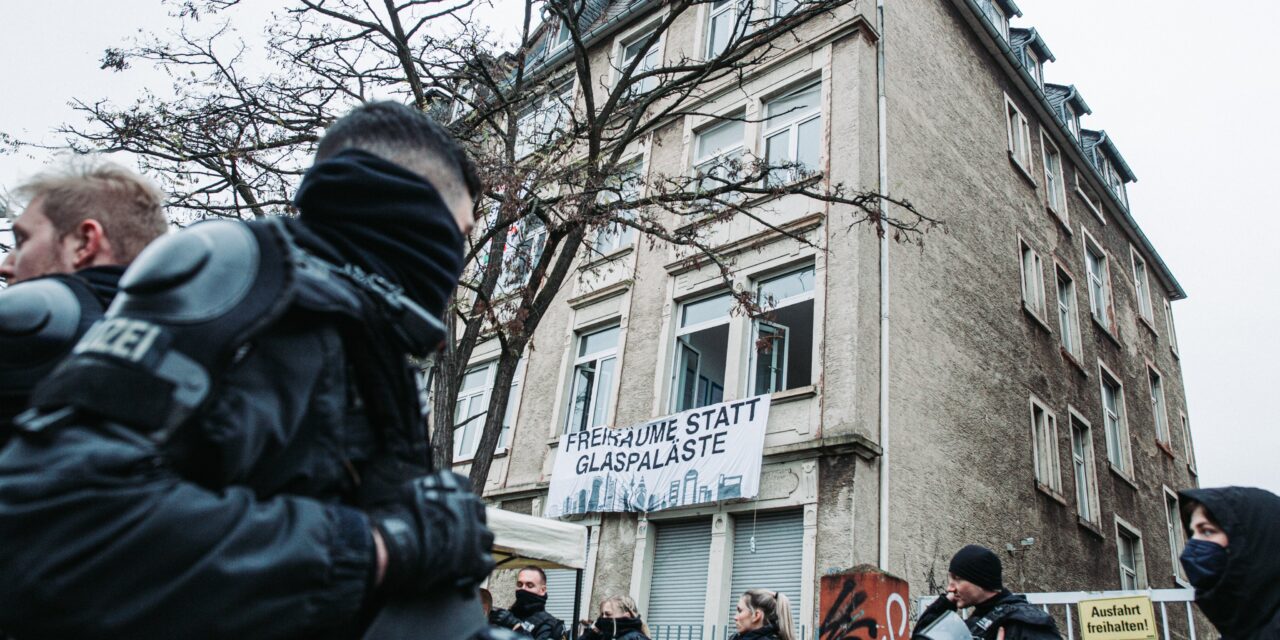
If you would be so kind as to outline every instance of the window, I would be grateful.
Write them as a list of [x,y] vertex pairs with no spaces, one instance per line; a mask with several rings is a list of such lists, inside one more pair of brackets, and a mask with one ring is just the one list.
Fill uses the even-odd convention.
[[1077,141],[1080,139],[1080,125],[1079,116],[1070,104],[1065,104],[1064,107],[1065,108],[1066,122],[1071,133]]
[[978,0],[980,6],[986,18],[996,29],[1006,41],[1009,39],[1009,19],[999,4],[998,0]]
[[1176,357],[1178,354],[1178,341],[1170,301],[1166,298],[1163,303],[1166,321],[1166,327],[1171,350]]
[[1082,359],[1081,342],[1076,305],[1076,296],[1074,282],[1062,269],[1056,269],[1057,308],[1060,333],[1060,343],[1063,349],[1078,360]]
[[572,35],[570,31],[568,22],[564,20],[559,20],[559,23],[553,36],[548,51],[554,52],[564,47],[570,43],[572,39]]
[[1181,584],[1186,584],[1186,577],[1180,561],[1180,555],[1186,543],[1184,530],[1181,521],[1181,514],[1178,497],[1168,487],[1164,487],[1164,492],[1166,519],[1167,537],[1169,544],[1170,557],[1175,581]]
[[672,408],[675,412],[713,404],[723,400],[729,341],[730,312],[734,304],[732,296],[727,292],[715,296],[683,304],[679,311],[679,328],[677,334]]
[[1024,242],[1020,241],[1021,263],[1021,283],[1022,297],[1025,307],[1043,319],[1045,311],[1045,295],[1043,283],[1042,263],[1037,253]]
[[[593,246],[594,255],[608,255],[632,244],[637,234],[636,228],[625,223],[624,220],[634,220],[634,213],[626,210],[612,212],[615,220],[607,224],[597,233]],[[640,196],[643,185],[642,181],[643,163],[638,157],[636,160],[626,163],[620,171],[609,179],[607,186],[617,191],[606,191],[601,194],[601,199],[607,203],[623,200],[632,200]]]
[[1188,419],[1185,414],[1180,414],[1180,419],[1187,463],[1189,470],[1193,473],[1197,473],[1195,457]]
[[[625,42],[621,46],[618,68],[619,73],[623,74],[638,57],[640,61],[628,77],[635,78],[646,72],[657,69],[661,61],[662,40],[661,36],[651,47],[644,47],[653,35],[653,31],[649,30]],[[650,91],[658,86],[658,79],[655,75],[643,79],[631,86],[629,91],[632,96]]]
[[1025,50],[1026,56],[1026,65],[1028,70],[1038,85],[1043,88],[1044,84],[1043,67],[1043,63],[1029,45]]
[[1109,461],[1116,470],[1127,476],[1129,472],[1129,448],[1127,422],[1125,418],[1123,387],[1104,367],[1100,367],[1102,406]]
[[[454,461],[462,461],[472,458],[477,451],[492,393],[498,362],[492,361],[467,370],[461,383],[455,410],[454,453]],[[508,446],[511,431],[518,411],[519,389],[526,367],[526,360],[522,357],[517,364],[508,394],[508,401],[499,438],[495,450],[500,451]]]
[[496,294],[501,295],[511,294],[528,283],[533,270],[540,260],[547,241],[547,230],[542,220],[531,214],[508,227],[506,243],[503,252],[503,270],[496,288]]
[[1153,311],[1146,266],[1145,262],[1131,246],[1131,254],[1135,289],[1140,315],[1149,322],[1153,322]]
[[[681,626],[701,628],[705,616],[712,532],[711,518],[701,518],[693,521],[655,523],[653,561],[646,620],[657,636],[665,629],[677,629]],[[641,484],[636,496],[643,502],[645,489]]]
[[1103,155],[1100,168],[1107,185],[1126,208],[1128,205],[1124,182],[1122,177],[1112,161]]
[[577,342],[570,399],[570,407],[566,432],[580,431],[604,425],[608,420],[612,407],[617,351],[620,329],[616,326],[580,335]]
[[1029,173],[1031,165],[1031,146],[1030,129],[1026,119],[1012,102],[1006,96],[1008,149],[1014,161],[1018,163],[1020,167]]
[[744,123],[740,120],[728,120],[698,133],[695,144],[695,171],[699,179],[699,190],[711,190],[737,181],[738,177],[732,173],[727,165],[731,161],[737,161],[742,158],[744,151]]
[[750,388],[752,395],[765,394],[811,385],[814,314],[814,266],[809,266],[802,269],[763,281],[757,287],[757,301],[764,312],[753,322],[755,339],[751,352],[752,363]]
[[1089,209],[1101,223],[1105,225],[1106,221],[1102,211],[1102,207],[1101,200],[1095,196],[1093,190],[1086,185],[1083,180],[1078,169],[1075,173],[1075,184],[1076,191]]
[[1145,564],[1140,533],[1117,518],[1117,539],[1120,580],[1120,589],[1125,590],[1146,589]]
[[706,41],[706,58],[710,59],[718,56],[728,49],[730,43],[747,32],[747,24],[750,4],[743,0],[716,0],[710,4]]
[[1066,195],[1061,154],[1056,146],[1042,135],[1041,139],[1043,152],[1043,159],[1047,202],[1048,206],[1065,223],[1067,222]]
[[1057,444],[1056,417],[1043,406],[1036,398],[1032,397],[1030,401],[1034,466],[1037,483],[1057,494],[1061,494],[1061,485]]
[[800,0],[775,0],[771,3],[772,9],[772,14],[774,18],[782,18],[794,11],[800,4]]
[[550,91],[534,99],[532,103],[521,110],[517,120],[517,130],[515,144],[515,154],[517,158],[522,158],[549,145],[569,129],[572,121],[572,109],[574,102],[574,81],[569,79],[552,87]]
[[795,180],[818,168],[819,162],[822,127],[820,102],[821,92],[821,83],[815,83],[771,101],[765,105],[766,116],[763,138],[765,158],[771,166],[795,163],[799,167],[772,169],[767,180],[769,184],[781,184]]
[[1108,260],[1104,251],[1086,236],[1085,243],[1086,270],[1088,275],[1090,307],[1093,317],[1108,331],[1112,330],[1112,313],[1111,304],[1112,298],[1110,288]]
[[1167,418],[1167,409],[1161,376],[1153,368],[1148,368],[1152,410],[1155,426],[1157,440],[1168,445],[1171,441]]
[[1091,426],[1072,411],[1070,418],[1073,474],[1075,482],[1075,494],[1078,517],[1084,521],[1097,524],[1098,514],[1098,501],[1092,442]]

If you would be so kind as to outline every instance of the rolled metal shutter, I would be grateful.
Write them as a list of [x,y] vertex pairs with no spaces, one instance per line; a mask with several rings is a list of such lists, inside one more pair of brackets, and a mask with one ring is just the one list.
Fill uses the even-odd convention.
[[[728,610],[731,622],[739,599],[746,590],[755,588],[781,592],[787,595],[791,602],[793,619],[799,615],[800,598],[802,593],[803,547],[803,510],[787,510],[735,516],[731,585]],[[754,552],[751,543],[753,533],[755,539]]]
[[[546,611],[565,623],[567,629],[572,629],[574,608],[574,597],[576,589],[576,579],[577,571],[570,569],[549,569],[545,571],[547,578],[547,596]],[[585,618],[586,612],[582,612]]]
[[647,620],[651,628],[678,625],[702,625],[704,621],[711,536],[711,519],[704,518],[690,521],[656,524],[654,559],[649,592]]

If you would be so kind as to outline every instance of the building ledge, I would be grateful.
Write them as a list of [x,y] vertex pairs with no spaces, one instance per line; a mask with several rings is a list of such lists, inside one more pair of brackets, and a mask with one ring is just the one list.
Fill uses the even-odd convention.
[[833,456],[853,454],[869,461],[878,458],[882,453],[880,446],[865,437],[857,434],[847,434],[813,439],[791,444],[774,446],[765,448],[763,455],[766,461],[771,463],[822,456]]

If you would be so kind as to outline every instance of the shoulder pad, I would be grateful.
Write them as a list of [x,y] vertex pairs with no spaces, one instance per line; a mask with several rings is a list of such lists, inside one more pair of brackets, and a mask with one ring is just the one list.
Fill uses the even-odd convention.
[[71,275],[57,275],[22,282],[0,291],[0,394],[7,396],[26,396],[39,379],[43,378],[66,355],[91,324],[103,315],[104,308],[87,283]]

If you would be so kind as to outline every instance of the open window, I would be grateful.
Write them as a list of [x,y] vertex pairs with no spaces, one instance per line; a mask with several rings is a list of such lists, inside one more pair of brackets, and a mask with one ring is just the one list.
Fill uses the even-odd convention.
[[609,419],[613,402],[620,327],[615,326],[578,335],[566,432],[576,432],[604,425]]
[[674,378],[673,411],[682,411],[723,401],[729,342],[730,313],[734,304],[732,296],[727,292],[681,305],[676,342],[676,352]]
[[757,286],[757,303],[763,311],[754,321],[754,342],[751,357],[750,387],[752,395],[772,393],[811,385],[812,379],[812,360],[814,324],[814,266],[806,267],[762,281]]

